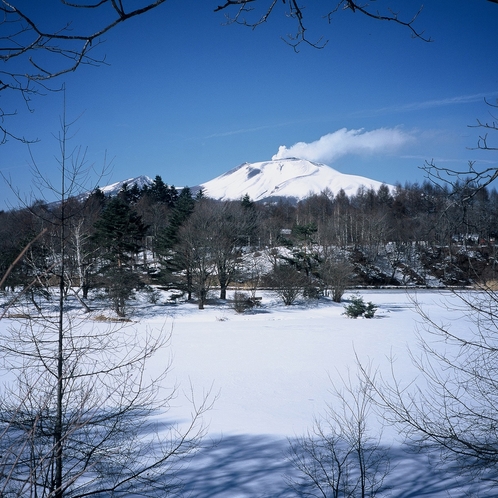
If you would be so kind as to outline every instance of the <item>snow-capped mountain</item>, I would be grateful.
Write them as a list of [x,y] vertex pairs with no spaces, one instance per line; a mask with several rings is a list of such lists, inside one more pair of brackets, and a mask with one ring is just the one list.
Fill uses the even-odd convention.
[[112,197],[116,195],[121,191],[122,187],[126,184],[128,188],[134,187],[132,186],[136,184],[139,189],[141,189],[146,185],[148,186],[152,185],[153,181],[152,179],[145,175],[142,175],[137,177],[117,182],[101,188],[99,189],[107,196]]
[[383,183],[359,176],[340,173],[327,165],[297,158],[282,159],[253,163],[245,163],[220,176],[200,185],[204,190],[204,194],[208,197],[220,200],[234,200],[241,199],[246,193],[254,201],[270,201],[284,197],[294,201],[302,200],[311,194],[318,194],[328,188],[335,196],[341,189],[349,196],[354,195],[360,187],[377,190]]
[[[340,173],[336,170],[324,164],[297,158],[288,158],[254,163],[245,163],[213,179],[198,186],[190,187],[194,194],[202,187],[205,196],[219,200],[238,200],[248,194],[251,200],[271,202],[279,198],[286,198],[292,202],[296,202],[305,198],[312,194],[318,194],[328,189],[335,195],[342,189],[349,196],[355,195],[360,187],[377,190],[383,183],[364,177]],[[117,195],[125,183],[130,188],[135,184],[141,189],[146,185],[151,185],[154,181],[146,175],[136,177],[117,182],[99,189],[107,196]]]

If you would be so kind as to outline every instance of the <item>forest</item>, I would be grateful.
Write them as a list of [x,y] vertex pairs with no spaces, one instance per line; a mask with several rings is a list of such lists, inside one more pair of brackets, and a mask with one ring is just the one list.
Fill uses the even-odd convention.
[[0,213],[0,266],[2,290],[16,290],[36,303],[49,294],[49,287],[59,282],[61,262],[64,258],[64,293],[73,292],[85,307],[91,291],[105,297],[118,316],[125,316],[127,302],[138,289],[152,290],[154,286],[178,290],[178,296],[196,300],[202,309],[216,290],[220,299],[226,299],[228,287],[232,285],[247,291],[261,287],[276,289],[286,304],[291,304],[298,295],[310,298],[329,295],[339,303],[346,288],[365,286],[466,286],[483,283],[490,284],[495,278],[498,193],[467,181],[443,185],[427,180],[423,183],[398,185],[393,188],[383,185],[376,191],[362,188],[351,198],[342,191],[334,195],[329,191],[309,196],[295,205],[284,200],[274,203],[255,203],[247,195],[238,201],[222,202],[205,197],[201,191],[194,193],[187,187],[178,190],[157,176],[149,186],[125,185],[115,197],[106,197],[98,187],[89,194],[69,197],[62,202],[49,203],[37,201],[28,206]]

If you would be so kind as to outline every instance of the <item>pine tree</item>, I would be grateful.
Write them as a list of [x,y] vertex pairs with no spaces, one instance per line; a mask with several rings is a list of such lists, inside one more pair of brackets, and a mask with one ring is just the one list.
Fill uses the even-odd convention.
[[252,208],[254,207],[254,203],[250,198],[250,196],[246,193],[243,197],[241,201],[241,205],[245,208]]
[[180,228],[190,216],[194,210],[195,202],[192,196],[191,190],[187,187],[185,187],[181,191],[175,204],[175,206],[168,225],[159,236],[159,243],[160,251],[164,252],[172,248],[178,241],[178,233]]
[[125,304],[132,292],[139,284],[139,279],[137,273],[133,271],[134,259],[142,247],[147,228],[142,221],[141,217],[126,203],[119,197],[114,197],[107,205],[98,221],[94,224],[95,232],[93,238],[94,242],[99,246],[102,265],[100,269],[108,286],[110,296],[113,302],[116,313],[120,316],[124,316]]
[[161,176],[157,175],[153,181],[153,183],[149,186],[144,186],[143,190],[143,194],[147,195],[151,198],[153,203],[158,203],[166,205],[171,208],[175,206],[178,199],[178,192],[174,185],[169,186],[162,180]]
[[157,174],[152,184],[149,189],[149,193],[152,197],[155,202],[167,203],[168,199],[169,189],[168,185],[162,180],[161,176],[158,175]]

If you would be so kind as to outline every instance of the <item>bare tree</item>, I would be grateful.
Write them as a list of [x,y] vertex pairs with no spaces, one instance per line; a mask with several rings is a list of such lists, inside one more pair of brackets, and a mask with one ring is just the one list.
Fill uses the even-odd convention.
[[[58,25],[47,21],[46,12],[41,13],[38,5],[20,0],[0,0],[0,60],[2,64],[0,91],[18,93],[30,109],[32,97],[54,87],[49,86],[51,81],[77,69],[82,65],[98,65],[104,63],[103,57],[93,55],[96,47],[102,43],[102,37],[115,27],[130,19],[143,14],[161,5],[165,0],[142,1],[138,2],[126,0],[96,0],[91,2],[62,0],[58,3],[51,2],[49,9],[57,9],[57,15],[51,16],[56,19],[62,19]],[[8,131],[6,127],[0,124],[0,143],[11,137],[26,140]],[[0,122],[15,111],[0,108]]]
[[[56,234],[59,246],[52,254],[51,272],[58,285],[47,287],[51,305],[18,309],[19,321],[2,333],[0,339],[0,367],[11,375],[4,382],[0,404],[0,496],[35,496],[41,498],[83,497],[108,495],[117,496],[166,496],[176,487],[173,469],[180,458],[195,451],[203,432],[199,422],[201,414],[207,407],[205,397],[199,406],[194,405],[191,422],[179,432],[163,418],[176,391],[174,386],[168,389],[164,384],[169,362],[156,375],[148,369],[149,360],[167,344],[168,334],[161,330],[142,333],[132,325],[128,327],[116,326],[107,321],[91,322],[88,316],[73,310],[67,300],[66,275],[69,212],[65,210],[68,193],[78,186],[78,167],[72,168],[65,151],[67,137],[64,133],[61,142],[61,162],[60,208]],[[63,132],[68,131],[63,118]]]
[[243,246],[250,246],[250,236],[254,229],[255,221],[248,216],[247,209],[242,206],[240,202],[211,202],[203,207],[204,211],[212,217],[212,227],[215,235],[211,240],[212,255],[216,268],[216,272],[220,288],[220,299],[226,299],[227,288],[236,276],[239,269]]
[[[73,290],[78,299],[81,291],[81,299],[87,299],[91,285],[92,277],[96,271],[98,250],[92,242],[92,236],[95,232],[94,225],[98,219],[103,207],[95,198],[91,195],[82,202],[78,202],[75,208],[79,211],[73,214],[69,220],[68,231],[68,260],[70,264],[69,271],[66,272],[69,289]],[[80,299],[84,306],[87,305]]]
[[[419,335],[420,350],[412,353],[413,362],[418,368],[425,386],[404,384],[397,376],[394,361],[391,379],[371,383],[388,422],[396,424],[415,447],[438,453],[442,461],[456,464],[464,475],[490,482],[491,487],[495,490],[498,467],[498,417],[496,409],[498,402],[498,383],[496,373],[498,369],[498,344],[497,340],[498,306],[498,295],[493,287],[485,285],[477,286],[475,290],[455,292],[441,305],[461,318],[444,323],[430,316],[418,302],[414,301],[423,324]],[[479,198],[484,188],[491,184],[498,176],[497,168],[476,169],[472,161],[465,170],[460,170],[438,167],[432,161],[425,166],[430,180],[441,190],[453,188],[444,210],[448,218],[457,215],[450,233],[454,235],[456,226],[468,226],[468,214],[474,200]],[[491,151],[498,150],[488,142],[487,132],[498,130],[493,113],[497,106],[491,105],[492,122],[478,121],[477,127],[484,129],[486,133],[480,137],[476,148]]]
[[353,275],[353,267],[345,255],[338,251],[332,252],[328,251],[327,257],[323,258],[319,267],[319,275],[326,288],[332,290],[332,300],[337,303],[341,302],[343,294],[352,281]]
[[301,294],[302,294],[308,283],[308,279],[306,275],[297,270],[294,266],[287,264],[279,264],[268,277],[268,283],[281,299],[286,306],[292,305]]
[[217,235],[213,218],[209,212],[209,206],[211,201],[208,199],[202,199],[196,203],[194,211],[179,231],[179,254],[182,259],[184,264],[188,266],[187,275],[197,296],[199,309],[203,309],[207,299],[207,295],[211,285],[211,280],[216,268],[213,256],[213,240]]
[[[441,305],[461,318],[446,323],[433,318],[416,302],[417,309],[424,322],[424,328],[419,332],[420,351],[412,351],[413,361],[421,373],[416,385],[406,384],[396,375],[396,363],[392,364],[392,378],[370,383],[375,391],[379,406],[383,408],[387,422],[398,426],[409,442],[417,448],[438,454],[443,462],[456,464],[462,474],[485,481],[490,480],[495,487],[498,468],[498,415],[496,409],[498,402],[498,382],[496,374],[498,367],[498,345],[496,331],[498,316],[498,295],[490,288],[482,288],[478,291],[465,291],[457,292]],[[463,327],[456,326],[465,319],[468,325]]]
[[220,202],[210,199],[205,198],[198,200],[194,212],[179,231],[179,242],[175,248],[177,261],[182,262],[186,277],[191,279],[187,282],[192,284],[198,296],[200,309],[204,306],[206,298],[213,276],[217,277],[220,288],[220,299],[226,299],[227,288],[234,278],[238,271],[243,246],[249,243],[250,236],[255,226],[255,219],[249,215],[240,202]]
[[251,299],[255,302],[257,298],[256,294],[258,289],[260,286],[265,269],[263,260],[262,262],[263,254],[258,251],[252,253],[249,263],[250,264],[249,275],[249,281],[246,283],[249,287],[251,295]]
[[302,496],[333,498],[357,498],[375,497],[382,488],[384,481],[390,470],[390,462],[387,448],[381,445],[381,434],[372,432],[368,426],[369,418],[372,414],[371,385],[363,379],[358,379],[358,384],[354,384],[349,376],[344,382],[343,389],[333,386],[334,401],[329,404],[325,415],[315,421],[313,428],[304,436],[290,443],[289,459],[300,475],[300,479],[290,479],[291,486]]
[[[451,186],[464,202],[469,200],[469,198],[474,196],[481,190],[487,187],[498,178],[498,168],[493,166],[479,169],[475,166],[475,161],[469,161],[467,167],[462,169],[457,169],[438,166],[433,160],[426,162],[423,168],[427,174],[427,178],[436,185],[442,184]],[[489,110],[489,120],[477,119],[477,123],[469,127],[485,130],[478,138],[476,146],[470,150],[498,151],[498,145],[489,138],[489,132],[498,132],[498,117],[496,113],[498,109],[498,101],[494,103],[484,100]]]
[[22,315],[29,317],[11,326],[0,342],[0,359],[2,368],[15,376],[4,388],[0,404],[1,492],[3,496],[74,497],[99,495],[106,493],[116,496],[128,496],[134,493],[150,496],[165,496],[174,490],[174,469],[180,458],[195,451],[202,434],[199,419],[207,404],[194,407],[194,414],[190,424],[180,432],[174,425],[168,426],[164,417],[171,401],[176,394],[174,387],[167,389],[164,385],[168,367],[153,377],[147,368],[149,360],[165,346],[169,336],[162,331],[144,334],[133,326],[123,327],[103,322],[90,325],[87,314],[82,318],[65,310],[60,317],[24,310]]

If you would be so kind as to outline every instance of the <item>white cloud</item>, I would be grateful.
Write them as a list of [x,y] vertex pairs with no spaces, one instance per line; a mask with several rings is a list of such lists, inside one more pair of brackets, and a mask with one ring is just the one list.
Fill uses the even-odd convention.
[[413,139],[411,135],[402,131],[398,128],[382,128],[370,131],[364,131],[364,129],[350,130],[344,128],[323,136],[319,139],[311,143],[299,142],[288,148],[285,146],[280,146],[278,152],[273,156],[273,160],[295,157],[317,162],[331,163],[343,156],[350,154],[378,154],[387,153],[399,148]]

